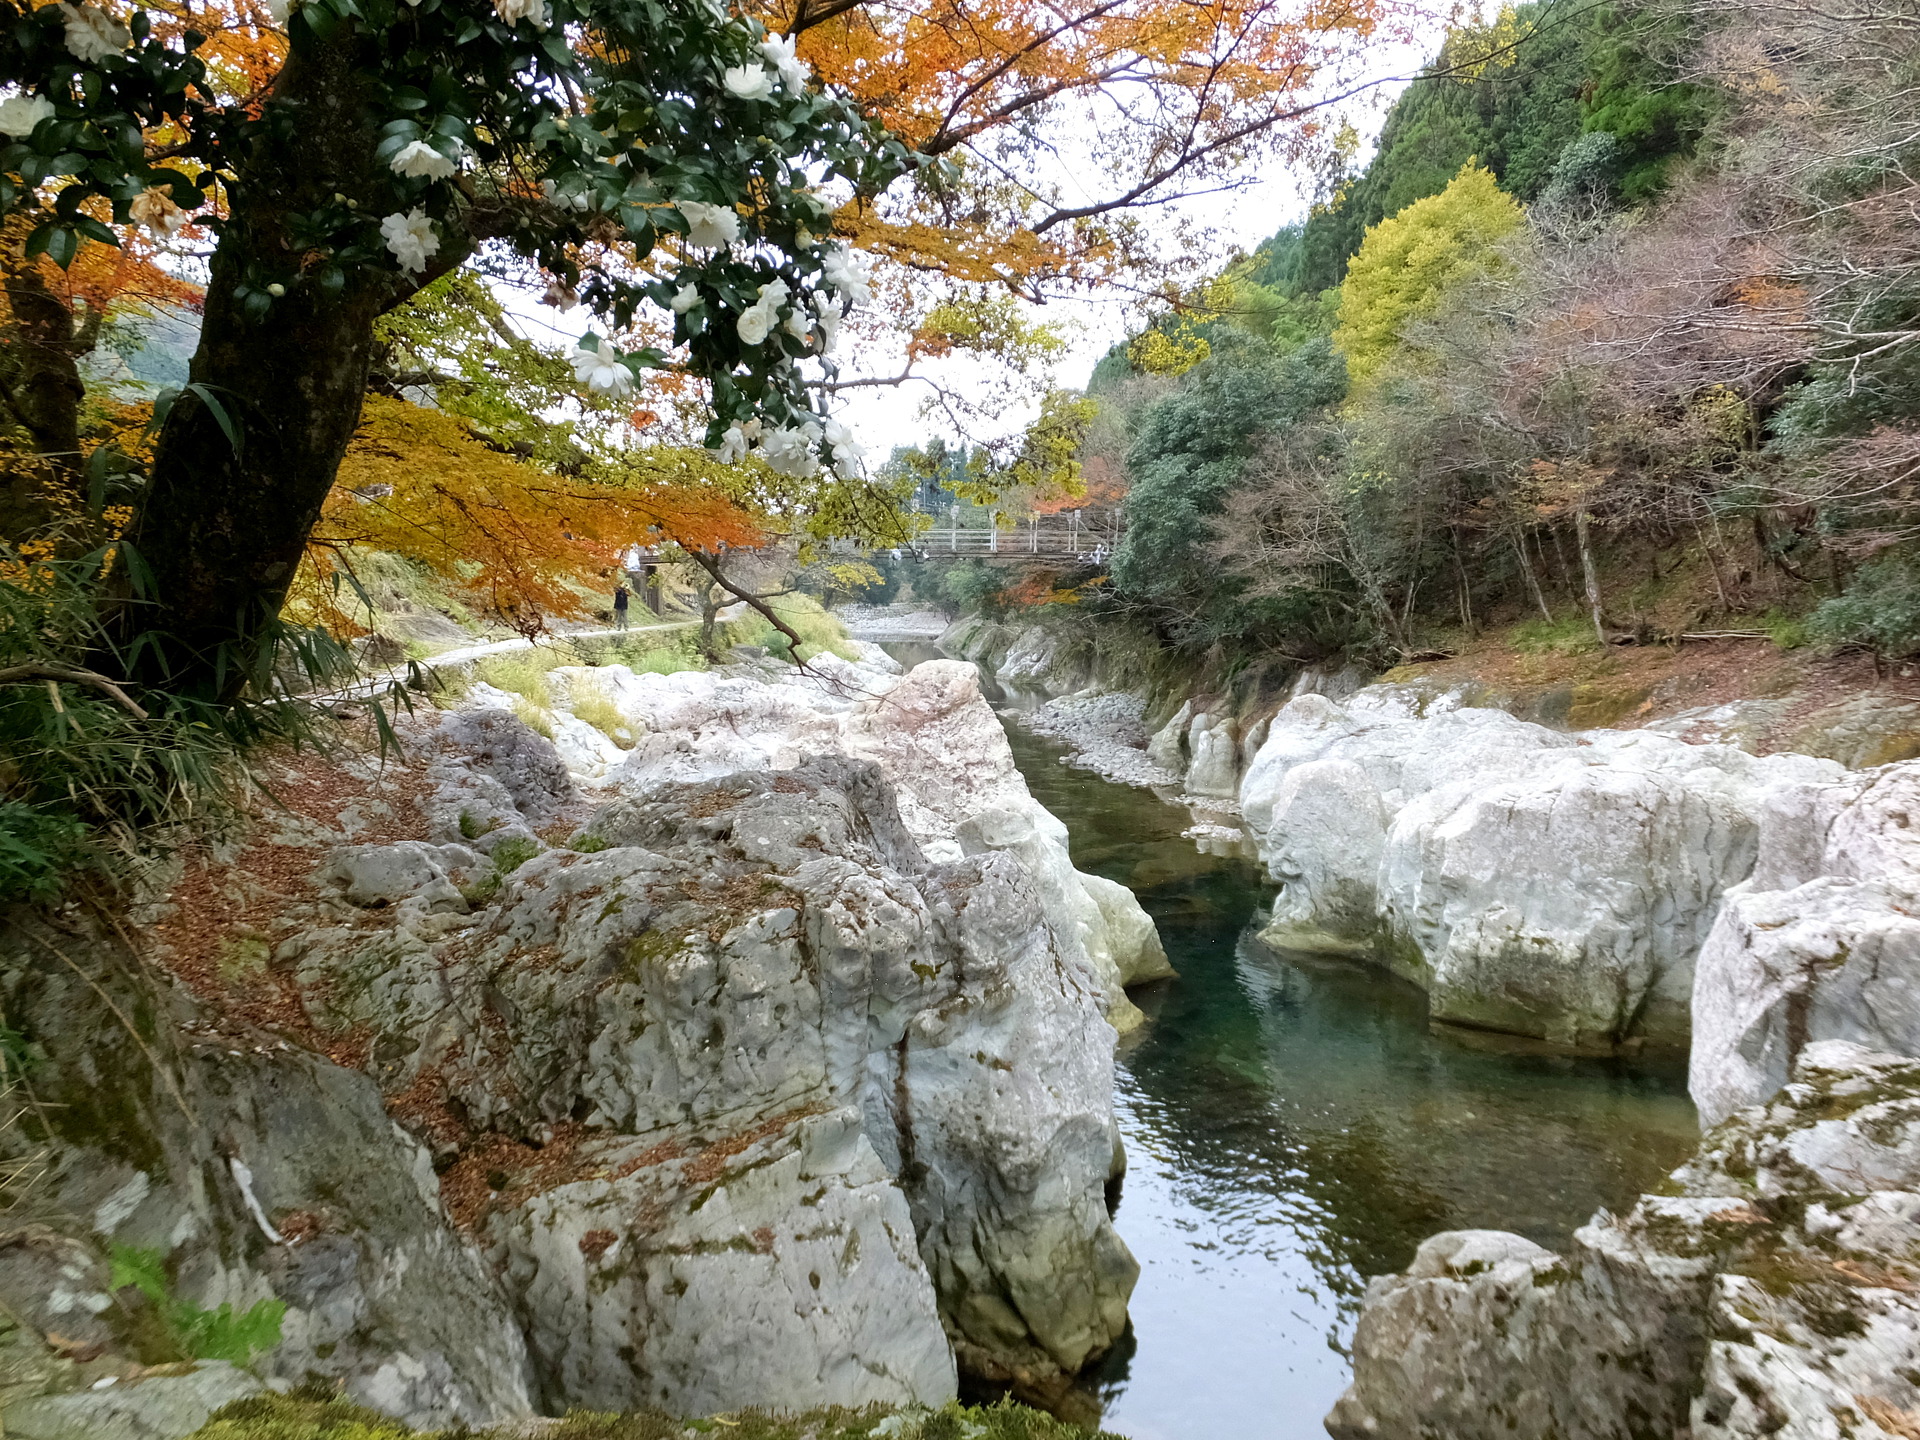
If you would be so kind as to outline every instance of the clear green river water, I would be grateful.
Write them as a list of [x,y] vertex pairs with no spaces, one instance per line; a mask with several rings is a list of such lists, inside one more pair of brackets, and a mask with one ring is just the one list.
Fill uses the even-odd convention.
[[1117,1103],[1131,1161],[1114,1219],[1143,1268],[1132,1302],[1133,1333],[1088,1382],[1104,1409],[1102,1426],[1138,1440],[1313,1440],[1348,1376],[1344,1352],[1367,1277],[1403,1268],[1424,1236],[1452,1228],[1501,1228],[1558,1247],[1598,1206],[1623,1207],[1687,1156],[1697,1135],[1681,1069],[1620,1060],[1580,1060],[1515,1053],[1429,1026],[1422,993],[1375,970],[1263,948],[1251,932],[1267,891],[1254,861],[1204,855],[1180,835],[1188,814],[1156,797],[1058,764],[1059,747],[1009,727],[1015,754],[1034,794],[1069,826],[1075,865],[1129,885],[1153,916],[1179,977],[1134,992],[1150,1021],[1121,1044]]

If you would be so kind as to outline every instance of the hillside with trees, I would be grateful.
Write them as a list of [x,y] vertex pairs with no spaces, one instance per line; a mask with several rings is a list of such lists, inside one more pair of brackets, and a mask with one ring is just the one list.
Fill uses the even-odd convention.
[[1375,155],[1359,172],[1336,176],[1311,215],[1173,301],[1157,321],[1096,368],[1089,462],[1125,475],[1128,530],[1099,609],[1146,621],[1174,647],[1386,663],[1467,644],[1488,626],[1528,625],[1567,644],[1628,644],[1690,633],[1752,634],[1897,658],[1920,648],[1915,413],[1916,259],[1910,223],[1915,25],[1908,16],[1857,26],[1812,7],[1717,4],[1682,11],[1610,4],[1521,6],[1486,26],[1458,28],[1388,114]]

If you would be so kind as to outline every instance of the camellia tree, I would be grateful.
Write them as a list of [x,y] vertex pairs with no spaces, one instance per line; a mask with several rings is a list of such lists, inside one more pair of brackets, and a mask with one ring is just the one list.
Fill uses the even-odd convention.
[[595,395],[625,396],[648,367],[675,367],[708,385],[713,414],[708,443],[798,475],[843,462],[800,377],[799,361],[828,354],[848,306],[866,293],[863,262],[830,234],[836,206],[911,169],[914,157],[845,98],[814,87],[790,44],[705,2],[668,7],[642,0],[309,0],[283,14],[286,60],[267,84],[244,90],[204,58],[205,36],[173,13],[62,2],[0,9],[0,214],[30,222],[24,253],[69,266],[86,244],[115,245],[127,225],[170,234],[191,220],[216,235],[190,384],[167,410],[127,542],[125,572],[136,594],[119,624],[145,679],[227,700],[261,674],[278,613],[359,418],[380,316],[491,244],[546,270],[558,304],[583,303],[606,331],[627,327],[647,304],[672,314],[672,345],[623,352],[590,327],[573,359],[578,382]]

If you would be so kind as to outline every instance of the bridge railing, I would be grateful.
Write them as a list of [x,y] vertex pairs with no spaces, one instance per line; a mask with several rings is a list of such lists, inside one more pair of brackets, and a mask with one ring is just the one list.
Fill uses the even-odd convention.
[[915,536],[912,549],[923,555],[996,556],[1012,559],[1024,556],[1074,557],[1101,561],[1111,554],[1119,534],[1114,526],[1080,524],[1062,516],[1026,521],[1009,530],[996,527],[934,527]]

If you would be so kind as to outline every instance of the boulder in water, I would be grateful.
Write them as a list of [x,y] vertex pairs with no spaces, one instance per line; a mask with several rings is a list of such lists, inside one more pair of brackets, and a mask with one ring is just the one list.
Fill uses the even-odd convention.
[[1626,1440],[1684,1434],[1696,1440],[1825,1440],[1846,1435],[1894,1439],[1911,1432],[1920,1404],[1920,1272],[1911,1241],[1920,1210],[1920,1060],[1879,1054],[1841,1040],[1808,1044],[1787,1087],[1771,1103],[1739,1112],[1707,1136],[1698,1157],[1675,1175],[1675,1195],[1647,1196],[1624,1218],[1600,1212],[1560,1258],[1514,1235],[1456,1231],[1425,1241],[1412,1268],[1370,1284],[1354,1339],[1354,1380],[1326,1421],[1335,1440],[1444,1435],[1449,1440]]

